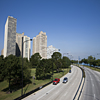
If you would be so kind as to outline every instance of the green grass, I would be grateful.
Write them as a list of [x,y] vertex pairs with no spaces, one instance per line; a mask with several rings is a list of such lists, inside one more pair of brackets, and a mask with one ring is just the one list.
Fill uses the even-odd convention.
[[[21,89],[18,90],[14,92],[10,93],[4,92],[3,90],[7,88],[8,88],[8,82],[6,81],[2,81],[4,82],[0,82],[0,100],[12,100],[20,96],[21,96]],[[34,82],[33,78],[31,78],[32,83],[28,84],[24,87],[23,88],[23,93],[27,93],[45,84],[51,81],[52,81],[52,76],[50,79],[42,80],[35,80]],[[57,73],[54,72],[53,76],[53,80],[55,78],[59,78],[63,76],[63,75],[68,73],[68,71],[72,68],[67,68],[69,69],[64,69],[64,74],[63,72]],[[33,76],[31,77],[35,76],[35,68],[32,68],[31,71],[31,76]],[[35,82],[36,85],[32,84]]]

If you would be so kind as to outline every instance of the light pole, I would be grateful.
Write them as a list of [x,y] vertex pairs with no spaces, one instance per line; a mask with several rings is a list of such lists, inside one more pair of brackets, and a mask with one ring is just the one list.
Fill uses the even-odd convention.
[[23,44],[28,41],[32,41],[32,39],[31,39],[24,41],[23,40],[23,36],[22,38],[22,87],[21,96],[23,96]]

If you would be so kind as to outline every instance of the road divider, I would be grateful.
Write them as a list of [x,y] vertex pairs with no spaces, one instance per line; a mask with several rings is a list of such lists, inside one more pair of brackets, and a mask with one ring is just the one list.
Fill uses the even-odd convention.
[[79,67],[82,71],[82,78],[80,84],[74,97],[73,100],[79,100],[80,97],[84,86],[85,80],[85,72],[83,68]]

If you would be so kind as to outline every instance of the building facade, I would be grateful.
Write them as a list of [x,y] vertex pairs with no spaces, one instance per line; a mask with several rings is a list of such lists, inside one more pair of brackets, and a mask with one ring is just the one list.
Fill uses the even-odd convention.
[[14,18],[10,16],[8,16],[5,26],[5,30],[4,43],[4,57],[9,56],[11,54],[16,55],[16,25],[17,19]]
[[52,46],[48,46],[47,49],[47,59],[51,58],[51,56],[52,56],[54,52],[58,52],[58,49],[54,47],[51,45]]
[[2,49],[1,54],[2,55],[4,56],[4,49]]
[[24,33],[20,34],[21,33],[16,33],[16,55],[17,57],[22,56],[22,37],[24,37]]
[[30,37],[24,36],[23,39],[23,58],[28,58],[29,61],[31,55],[30,42],[32,42],[28,40],[30,40]]
[[47,57],[47,38],[46,33],[41,31],[39,34],[38,36],[37,34],[37,36],[33,38],[33,56],[35,53],[39,53],[42,58],[42,59],[46,59]]

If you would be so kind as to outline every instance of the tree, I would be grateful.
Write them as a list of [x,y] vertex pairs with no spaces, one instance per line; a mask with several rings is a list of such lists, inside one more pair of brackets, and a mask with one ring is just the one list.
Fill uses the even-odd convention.
[[57,60],[61,59],[61,55],[62,57],[61,53],[57,52],[54,52],[52,56],[52,59],[57,61]]
[[5,76],[4,75],[4,60],[2,54],[0,57],[0,80],[3,80]]
[[51,71],[52,66],[52,62],[51,59],[42,59],[36,69],[36,78],[39,79],[45,79],[47,77],[48,73],[52,72]]
[[5,71],[4,69],[5,76],[5,80],[6,78],[9,83],[9,91],[11,92],[10,86],[11,80],[15,77],[13,76],[14,74],[14,67],[16,66],[15,61],[16,61],[16,57],[12,55],[9,55],[9,56],[5,58],[5,64],[4,62]]
[[64,56],[63,56],[62,60],[62,64],[63,68],[68,68],[71,64],[71,62],[69,58]]
[[92,56],[88,56],[88,63],[91,65],[89,66],[94,65],[95,65],[95,57],[93,58]]
[[85,58],[81,60],[81,64],[83,62],[86,64],[88,64],[88,59],[85,59]]
[[24,63],[23,66],[23,81],[24,85],[28,83],[29,81],[30,83],[31,74],[30,65],[29,67],[30,64],[27,58],[23,58],[24,61],[22,62]]
[[96,61],[96,65],[99,66],[100,66],[100,59],[97,59]]
[[34,53],[36,54],[32,55],[30,61],[33,67],[36,67],[39,63],[42,57],[38,54],[40,53]]
[[57,52],[54,52],[52,56],[52,62],[54,62],[56,66],[55,67],[57,72],[59,72],[59,68],[61,67],[61,55],[62,57],[61,53]]
[[[22,82],[22,58],[21,57],[17,57],[13,55],[10,55],[4,59],[4,63],[5,61],[4,66],[4,70],[5,68],[4,72],[5,78],[9,83],[9,91],[11,91],[10,85],[11,87],[11,85],[15,85],[22,84],[19,82]],[[23,65],[23,82],[24,84],[28,82],[27,80],[29,80],[31,76],[30,67],[28,65],[28,61],[25,57],[23,60],[24,64]]]

